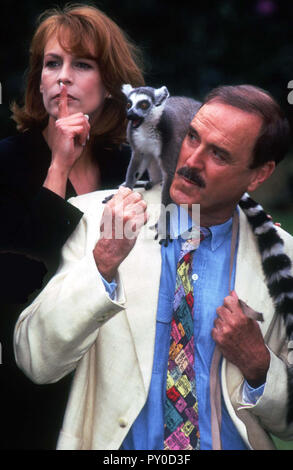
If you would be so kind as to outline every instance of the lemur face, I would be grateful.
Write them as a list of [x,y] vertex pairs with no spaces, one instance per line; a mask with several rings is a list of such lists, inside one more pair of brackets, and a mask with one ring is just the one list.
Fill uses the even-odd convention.
[[140,126],[152,111],[153,104],[151,99],[149,96],[139,93],[132,92],[127,101],[126,107],[128,120],[132,121],[132,128],[136,129]]
[[131,85],[123,85],[122,90],[127,99],[126,107],[127,117],[131,122],[132,128],[136,129],[140,127],[142,123],[148,120],[154,122],[156,119],[162,112],[166,101],[169,96],[169,93],[166,87],[162,87],[158,89],[147,87],[132,88]]

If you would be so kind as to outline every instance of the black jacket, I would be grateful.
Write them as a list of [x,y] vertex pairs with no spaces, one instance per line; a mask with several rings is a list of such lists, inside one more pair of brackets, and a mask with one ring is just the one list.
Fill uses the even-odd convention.
[[[79,222],[83,213],[54,193],[42,187],[51,161],[51,151],[39,130],[22,133],[0,141],[0,209],[1,219],[0,242],[0,344],[1,348],[0,375],[1,426],[0,435],[0,449],[54,449],[61,425],[70,387],[71,375],[53,385],[35,385],[16,367],[13,351],[13,333],[16,320],[20,312],[24,309],[27,302],[31,302],[41,289],[54,273],[57,267],[61,248]],[[129,147],[123,145],[122,149],[103,150],[98,148],[96,150],[101,172],[103,188],[116,187],[124,181],[130,154]],[[67,186],[66,199],[76,195],[70,181]]]
[[[0,141],[0,212],[2,220],[0,234],[0,293],[2,302],[13,303],[25,302],[30,294],[41,287],[44,275],[48,270],[52,272],[56,267],[61,248],[78,223],[82,216],[82,212],[51,191],[42,187],[51,161],[51,154],[49,148],[40,131],[36,130],[26,132]],[[101,180],[104,188],[115,187],[124,181],[129,158],[129,148],[125,146],[121,149],[104,150],[96,149],[101,171]],[[69,181],[67,187],[66,199],[76,194]]]

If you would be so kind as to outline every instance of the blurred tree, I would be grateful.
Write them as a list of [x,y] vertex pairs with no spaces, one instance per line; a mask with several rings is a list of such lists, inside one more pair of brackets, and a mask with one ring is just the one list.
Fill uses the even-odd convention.
[[[111,16],[141,48],[145,57],[147,82],[155,86],[164,83],[170,88],[171,93],[192,95],[199,98],[211,88],[219,84],[240,83],[247,82],[256,84],[269,90],[280,100],[292,119],[292,109],[287,105],[288,83],[293,77],[291,70],[293,37],[292,28],[293,11],[289,3],[275,0],[240,0],[236,2],[224,0],[199,1],[192,3],[188,0],[175,1],[161,0],[126,0],[119,2],[112,0],[101,0],[90,3],[99,7]],[[4,0],[1,4],[1,16],[2,22],[0,35],[1,43],[0,49],[1,65],[0,78],[3,88],[3,104],[1,110],[1,136],[6,135],[8,122],[8,107],[13,98],[21,99],[24,87],[24,73],[27,66],[29,43],[35,27],[37,17],[46,9],[56,6],[64,6],[66,2],[52,2],[43,0],[20,2]],[[85,4],[90,2],[80,1]]]

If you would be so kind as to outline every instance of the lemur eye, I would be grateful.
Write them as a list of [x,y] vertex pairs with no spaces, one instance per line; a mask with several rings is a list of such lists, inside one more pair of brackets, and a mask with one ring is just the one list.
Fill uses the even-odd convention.
[[132,107],[132,102],[130,101],[128,101],[126,105],[126,108],[129,109]]
[[140,108],[143,110],[145,110],[149,108],[150,104],[148,101],[144,100],[145,101],[141,101],[139,104]]

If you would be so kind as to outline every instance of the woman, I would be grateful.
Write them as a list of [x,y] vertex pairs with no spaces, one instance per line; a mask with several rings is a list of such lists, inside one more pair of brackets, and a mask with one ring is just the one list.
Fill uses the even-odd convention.
[[[129,158],[128,149],[118,147],[125,141],[125,105],[120,85],[129,82],[136,86],[143,84],[142,74],[136,60],[136,51],[115,23],[93,6],[67,7],[64,11],[55,10],[45,13],[32,41],[30,65],[24,107],[13,106],[13,117],[21,134],[4,140],[0,144],[0,207],[5,221],[0,237],[0,250],[27,254],[35,259],[30,264],[38,267],[37,271],[44,271],[35,260],[40,260],[48,267],[52,262],[52,252],[57,253],[77,224],[82,214],[65,201],[68,197],[123,183]],[[30,285],[23,284],[23,279],[18,287],[15,279],[13,287],[5,281],[4,297],[19,301],[27,299],[26,287],[30,291],[41,285],[35,269],[25,282]]]
[[[44,14],[32,40],[30,61],[24,107],[13,105],[13,117],[20,132],[15,136],[0,141],[0,205],[3,221],[0,233],[1,303],[25,303],[30,294],[44,285],[44,276],[47,270],[46,280],[52,275],[57,266],[61,248],[82,217],[82,213],[66,201],[68,197],[85,193],[106,187],[114,187],[123,182],[130,155],[128,147],[124,146],[126,124],[125,103],[121,90],[123,82],[138,86],[144,83],[137,56],[137,51],[116,24],[96,8],[82,5],[67,7],[63,10],[52,10]],[[10,413],[0,446],[19,448],[42,448],[46,444],[53,447],[55,443],[37,429],[35,436],[29,426],[33,419],[32,415],[26,416],[26,423],[15,424]],[[6,357],[12,342],[13,316],[4,319],[2,314],[1,341]],[[10,399],[20,403],[15,414],[19,422],[21,413],[18,409],[28,406],[24,389],[13,399],[15,384],[7,393]],[[52,419],[52,427],[56,433],[59,425]],[[49,390],[48,396],[50,401],[54,400],[53,391]],[[12,369],[12,379],[5,382],[15,381],[16,371]],[[31,394],[31,413],[36,404]],[[37,423],[43,410],[37,412]],[[18,430],[22,440],[17,441]],[[9,425],[11,429],[11,443],[9,436]],[[26,435],[30,441],[25,442]]]

